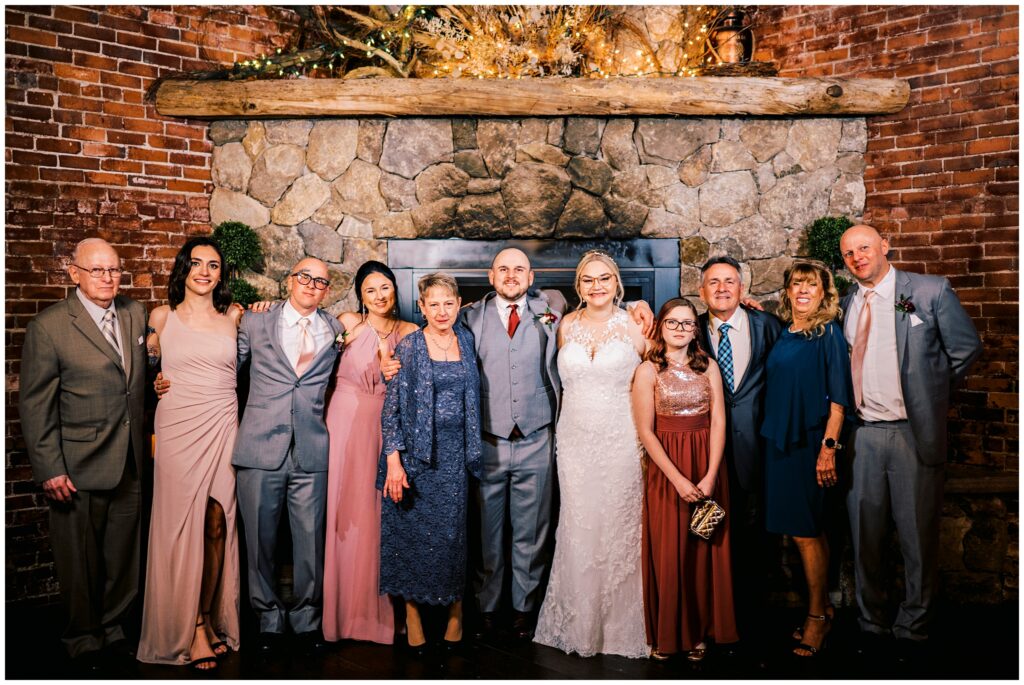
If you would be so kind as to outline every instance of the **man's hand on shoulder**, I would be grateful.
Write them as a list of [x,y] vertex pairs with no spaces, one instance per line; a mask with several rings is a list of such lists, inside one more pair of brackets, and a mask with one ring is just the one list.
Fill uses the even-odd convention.
[[59,502],[70,502],[72,497],[72,493],[78,492],[68,475],[62,474],[49,479],[41,484],[44,494],[48,499]]

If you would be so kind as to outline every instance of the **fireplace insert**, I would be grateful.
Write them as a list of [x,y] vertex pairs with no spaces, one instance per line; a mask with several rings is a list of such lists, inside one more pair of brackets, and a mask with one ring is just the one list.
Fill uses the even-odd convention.
[[476,301],[492,290],[486,273],[495,254],[507,247],[515,247],[523,250],[530,258],[535,274],[534,288],[559,290],[573,309],[579,301],[574,289],[575,267],[583,253],[592,249],[600,249],[611,255],[619,266],[628,301],[643,299],[656,311],[661,303],[679,295],[680,280],[679,265],[679,241],[673,239],[591,240],[502,240],[417,239],[417,240],[388,240],[388,264],[397,277],[399,304],[404,317],[423,322],[416,305],[418,279],[424,275],[436,271],[444,271],[455,277],[459,284],[464,305]]

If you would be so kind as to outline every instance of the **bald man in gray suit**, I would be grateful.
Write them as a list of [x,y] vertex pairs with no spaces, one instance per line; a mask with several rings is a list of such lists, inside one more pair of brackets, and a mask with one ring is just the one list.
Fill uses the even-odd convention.
[[[889,242],[868,225],[856,225],[842,235],[840,246],[844,261],[859,285],[842,300],[845,333],[852,350],[851,356],[858,421],[850,440],[851,487],[846,502],[852,530],[860,628],[869,636],[895,636],[904,654],[912,653],[928,638],[928,626],[937,586],[939,528],[947,447],[946,419],[952,386],[962,380],[983,349],[975,328],[946,279],[897,270],[888,263]],[[890,514],[895,522],[905,569],[905,595],[893,620],[885,604],[887,581],[882,575],[882,555],[887,542]]]

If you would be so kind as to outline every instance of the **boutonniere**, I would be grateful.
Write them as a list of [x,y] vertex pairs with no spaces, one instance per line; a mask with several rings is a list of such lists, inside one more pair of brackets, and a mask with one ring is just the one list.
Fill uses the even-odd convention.
[[347,329],[341,333],[337,335],[334,342],[336,349],[340,352],[342,351],[345,344],[345,340],[349,333]]
[[913,314],[916,310],[916,308],[910,297],[902,294],[900,294],[895,305],[895,310],[904,314],[904,317],[909,314]]
[[558,315],[551,311],[547,306],[542,314],[538,314],[534,316],[534,321],[543,325],[550,330],[554,324],[558,319]]

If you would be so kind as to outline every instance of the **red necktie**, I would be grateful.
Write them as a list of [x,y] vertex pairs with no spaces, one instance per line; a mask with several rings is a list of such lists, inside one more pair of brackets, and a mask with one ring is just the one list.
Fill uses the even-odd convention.
[[518,306],[517,304],[509,305],[510,313],[508,323],[508,333],[510,338],[513,337],[520,320],[519,316],[517,312]]

